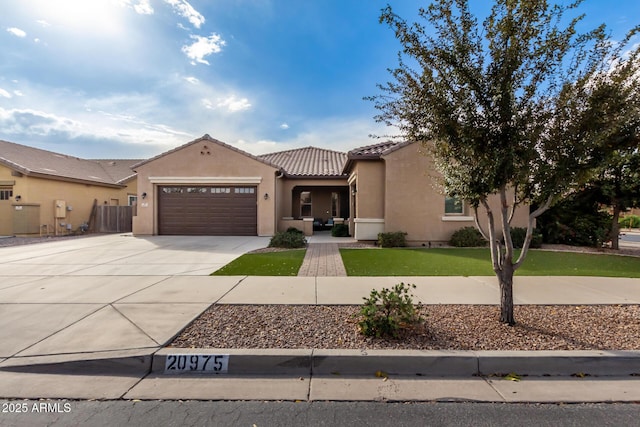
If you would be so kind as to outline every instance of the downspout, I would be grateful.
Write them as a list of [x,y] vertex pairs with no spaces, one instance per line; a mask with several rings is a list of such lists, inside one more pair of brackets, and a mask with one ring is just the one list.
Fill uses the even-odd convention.
[[277,172],[276,170],[276,176],[274,192],[274,234],[278,232],[278,224],[279,210],[278,199],[279,201],[278,192],[278,180],[282,179],[284,177],[284,173],[282,170],[278,170]]

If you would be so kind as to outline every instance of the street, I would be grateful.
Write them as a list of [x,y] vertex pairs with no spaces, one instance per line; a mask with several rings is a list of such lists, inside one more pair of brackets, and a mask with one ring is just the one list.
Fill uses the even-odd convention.
[[[353,426],[471,426],[624,426],[635,425],[640,416],[640,405],[608,403],[600,404],[522,404],[451,402],[403,403],[371,402],[299,402],[223,401],[2,401],[0,425],[8,427],[37,426],[125,426],[134,425],[138,427],[155,426],[340,426],[344,425]],[[26,408],[26,413],[16,411]]]

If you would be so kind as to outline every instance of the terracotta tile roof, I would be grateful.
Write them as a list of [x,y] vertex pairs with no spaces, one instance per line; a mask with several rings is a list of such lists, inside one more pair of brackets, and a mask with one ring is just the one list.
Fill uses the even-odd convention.
[[110,166],[94,160],[88,160],[35,148],[0,140],[0,163],[25,175],[45,177],[51,179],[77,181],[95,183],[110,186],[120,186],[124,182],[135,173],[130,169],[130,165],[139,161],[135,160],[128,161],[118,160],[116,165]]
[[342,171],[347,160],[347,153],[313,147],[304,147],[306,148],[295,149],[262,155],[258,157],[277,165],[282,168],[287,176],[298,177],[343,177]]
[[379,159],[383,156],[392,152],[411,143],[410,141],[398,142],[400,141],[387,141],[380,143],[361,147],[351,150],[347,153],[348,159],[343,169],[344,173],[348,173],[355,161],[360,160],[372,160]]
[[349,151],[348,153],[349,159],[353,159],[356,160],[362,158],[378,158],[382,155],[387,154],[387,153],[408,144],[406,142],[390,141],[380,143],[357,148]]

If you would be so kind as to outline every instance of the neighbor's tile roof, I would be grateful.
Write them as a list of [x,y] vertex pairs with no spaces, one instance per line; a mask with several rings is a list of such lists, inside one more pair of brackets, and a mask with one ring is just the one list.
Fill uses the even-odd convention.
[[0,140],[0,163],[25,175],[35,175],[52,179],[88,182],[112,186],[118,186],[134,174],[130,166],[140,160],[114,160],[104,161],[88,160],[22,145]]
[[306,148],[295,149],[262,155],[259,157],[282,168],[287,176],[298,177],[339,177],[343,176],[343,169],[347,160],[347,153],[313,147],[304,147]]

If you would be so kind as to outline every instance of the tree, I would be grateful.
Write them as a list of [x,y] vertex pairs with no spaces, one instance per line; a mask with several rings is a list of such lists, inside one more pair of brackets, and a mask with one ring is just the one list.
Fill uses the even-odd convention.
[[613,249],[619,249],[619,223],[620,213],[630,208],[640,207],[640,150],[637,146],[626,149],[616,150],[603,166],[598,168],[596,177],[588,184],[598,196],[600,202],[612,208],[612,220],[609,238]]
[[[392,28],[402,47],[398,67],[390,71],[394,81],[377,86],[384,94],[369,97],[380,112],[375,119],[398,128],[402,137],[419,142],[428,148],[442,177],[443,190],[449,195],[463,198],[473,207],[477,226],[490,243],[493,268],[500,285],[502,323],[515,324],[513,309],[513,274],[524,261],[530,245],[535,219],[563,195],[585,182],[595,166],[621,143],[619,135],[638,132],[627,128],[622,114],[602,116],[603,111],[613,110],[636,91],[633,81],[639,49],[623,52],[632,32],[623,43],[613,43],[607,39],[604,25],[584,34],[576,32],[582,16],[567,20],[565,15],[577,9],[581,0],[567,6],[549,4],[544,0],[496,0],[488,17],[481,26],[469,10],[468,0],[435,0],[433,4],[419,10],[419,16],[429,24],[408,24],[387,5],[379,20]],[[510,224],[516,207],[524,202],[537,207],[530,213],[525,244],[516,260],[510,233]],[[502,204],[498,213],[492,211],[487,198],[496,193]],[[477,221],[479,208],[486,209],[488,218],[486,229]],[[613,84],[616,91],[607,92]]]

